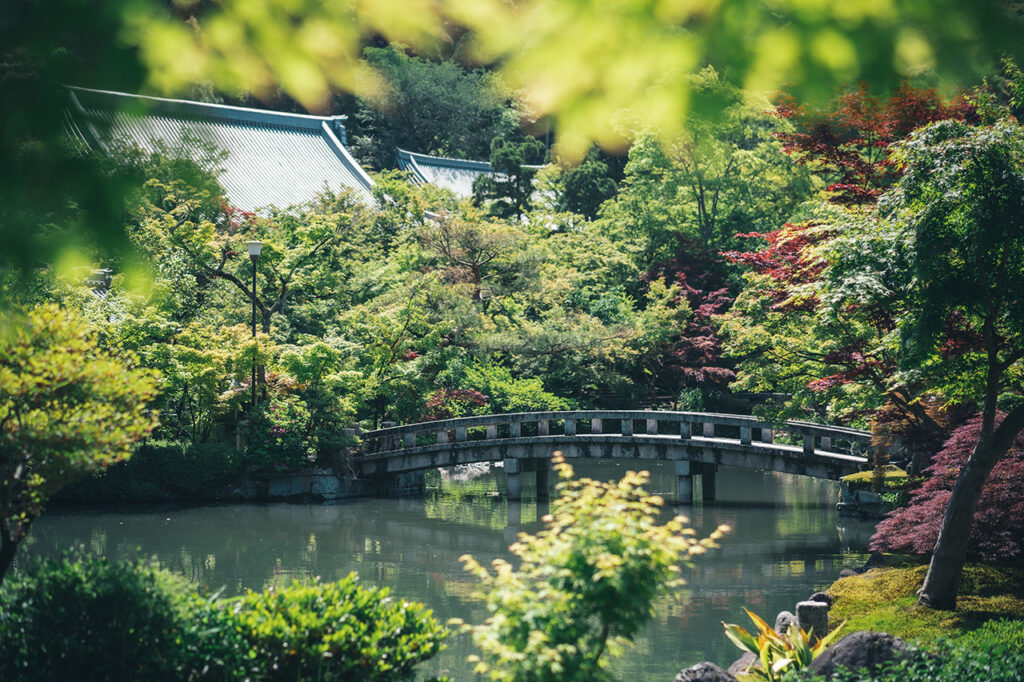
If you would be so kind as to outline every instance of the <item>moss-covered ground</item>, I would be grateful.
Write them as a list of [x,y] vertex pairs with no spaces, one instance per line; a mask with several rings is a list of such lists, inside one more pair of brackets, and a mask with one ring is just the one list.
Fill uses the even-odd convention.
[[827,590],[834,600],[829,619],[836,623],[847,621],[844,631],[871,630],[881,631],[927,646],[944,639],[977,649],[987,649],[1001,645],[1024,651],[1024,570],[986,565],[969,565],[965,567],[956,609],[952,611],[940,611],[916,606],[917,592],[923,583],[928,566],[907,560],[894,560],[894,564],[870,570],[863,574],[840,579]]

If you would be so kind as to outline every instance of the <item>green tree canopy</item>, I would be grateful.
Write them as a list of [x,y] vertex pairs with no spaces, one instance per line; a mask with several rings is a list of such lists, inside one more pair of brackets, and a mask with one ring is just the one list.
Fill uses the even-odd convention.
[[[316,4],[279,0],[182,1],[169,4],[152,0],[111,0],[100,11],[86,0],[65,0],[59,4],[19,2],[0,28],[5,99],[0,111],[0,156],[7,160],[0,172],[0,221],[6,256],[29,264],[98,237],[116,245],[119,205],[125,188],[64,147],[64,94],[56,84],[63,83],[177,95],[205,79],[224,92],[268,98],[281,89],[311,111],[325,108],[332,89],[371,98],[383,92],[385,79],[359,56],[369,41],[380,39],[432,53],[457,42],[460,57],[497,65],[505,86],[522,95],[531,119],[551,115],[560,147],[567,158],[580,159],[593,144],[621,148],[636,130],[655,130],[665,144],[679,137],[693,97],[687,76],[710,64],[749,91],[772,91],[785,83],[796,97],[825,99],[835,84],[863,80],[885,89],[901,79],[931,71],[947,84],[988,72],[1005,52],[1018,56],[1022,48],[1018,5],[997,0],[879,0],[873,3],[742,0],[714,3],[560,1],[534,0],[510,5],[500,0],[451,0],[411,3],[401,0]],[[61,238],[38,240],[40,221]]]
[[492,138],[512,135],[519,127],[518,115],[509,98],[500,94],[494,76],[482,70],[467,70],[454,61],[434,62],[411,56],[394,47],[365,49],[363,60],[383,77],[385,85],[380,93],[360,98],[357,114],[358,129],[353,138],[353,149],[358,158],[377,168],[394,168],[397,147],[411,151],[465,159],[487,159]]
[[[944,395],[953,402],[975,402],[982,410],[982,423],[978,440],[953,489],[919,601],[938,608],[953,608],[970,534],[971,523],[986,478],[1024,428],[1024,245],[1024,128],[1011,118],[989,126],[972,127],[956,121],[942,121],[923,128],[901,144],[895,159],[906,167],[902,178],[881,203],[881,212],[901,228],[888,233],[892,251],[906,254],[906,290],[912,312],[900,321],[904,371],[929,371]],[[865,269],[848,270],[845,278],[870,297],[874,282],[883,282],[902,262],[886,258]],[[1002,421],[996,418],[1000,403],[1008,409]]]
[[96,333],[80,318],[51,304],[24,311],[7,311],[0,320],[0,508],[0,582],[12,564],[18,544],[25,538],[34,519],[41,513],[48,499],[64,485],[90,472],[130,458],[133,444],[147,435],[156,423],[156,414],[145,410],[156,389],[155,372],[134,368],[135,361],[131,353],[114,357],[98,349]]

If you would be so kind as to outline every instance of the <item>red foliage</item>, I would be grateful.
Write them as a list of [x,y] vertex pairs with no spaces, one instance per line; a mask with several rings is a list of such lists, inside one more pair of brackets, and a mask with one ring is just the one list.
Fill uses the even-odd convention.
[[[954,431],[925,473],[928,477],[920,489],[914,493],[908,506],[894,511],[878,525],[870,545],[871,550],[907,552],[926,555],[933,550],[951,492],[959,473],[978,441],[981,429],[981,416],[977,415]],[[1024,497],[1021,493],[1021,482],[1024,478],[1024,434],[994,467],[984,486],[973,521],[969,551],[969,557],[990,561],[1005,561],[1024,562]]]
[[[904,85],[889,100],[882,101],[875,98],[862,86],[840,97],[831,111],[808,113],[789,99],[778,104],[776,114],[794,122],[795,132],[778,134],[785,151],[829,181],[830,202],[848,206],[874,203],[879,195],[898,177],[899,171],[889,160],[889,147],[917,128],[933,121],[950,118],[962,119],[973,116],[973,109],[963,100],[944,105],[934,91]],[[781,312],[814,311],[820,302],[812,295],[793,296],[796,287],[818,281],[827,265],[812,253],[811,247],[832,238],[834,234],[820,224],[807,222],[796,225],[788,223],[778,230],[766,233],[740,234],[736,236],[764,239],[767,246],[755,251],[732,251],[722,254],[728,260],[767,276],[771,283],[763,293],[769,297],[773,310]],[[825,391],[866,378],[879,383],[895,369],[878,358],[865,357],[867,344],[862,340],[842,350],[830,352],[821,359],[830,374],[810,381],[807,386],[814,391]],[[875,309],[859,311],[882,335],[894,329],[893,311]],[[970,348],[969,338],[951,336],[950,355]]]
[[766,233],[754,233],[736,234],[742,238],[762,238],[768,243],[762,250],[749,252],[732,251],[721,254],[728,261],[746,266],[757,273],[766,275],[779,285],[764,293],[771,297],[773,308],[777,310],[812,310],[818,302],[811,296],[794,301],[790,294],[790,287],[815,281],[821,274],[825,266],[821,260],[808,254],[808,248],[829,238],[831,232],[812,222],[796,224],[788,223],[778,230]]
[[980,333],[971,328],[963,313],[954,310],[946,321],[945,330],[945,339],[940,347],[940,351],[943,359],[948,361],[974,351],[978,351],[983,348],[984,340]]
[[250,230],[254,229],[258,221],[258,216],[254,212],[241,209],[225,201],[221,201],[222,223],[221,227],[229,234],[234,234],[242,230]]
[[727,311],[734,299],[728,289],[721,263],[695,242],[680,238],[676,256],[653,267],[640,278],[646,282],[661,279],[680,288],[680,297],[685,298],[694,314],[674,340],[657,349],[654,356],[645,358],[645,366],[652,368],[658,384],[656,390],[677,393],[683,388],[711,384],[724,387],[736,377],[734,371],[726,365],[722,357],[721,342],[711,322],[712,316]]
[[807,112],[788,97],[776,107],[776,114],[793,122],[796,130],[790,133],[777,133],[785,151],[795,157],[799,163],[810,166],[829,183],[830,201],[842,205],[858,205],[874,203],[880,193],[896,179],[900,171],[889,160],[888,147],[919,127],[938,120],[973,118],[974,108],[962,98],[944,105],[934,90],[916,88],[904,83],[886,102],[873,97],[863,85],[839,97],[833,110],[825,112]]
[[425,405],[425,410],[420,421],[431,421],[449,419],[466,413],[470,407],[486,405],[489,401],[489,397],[475,390],[439,388],[430,396]]

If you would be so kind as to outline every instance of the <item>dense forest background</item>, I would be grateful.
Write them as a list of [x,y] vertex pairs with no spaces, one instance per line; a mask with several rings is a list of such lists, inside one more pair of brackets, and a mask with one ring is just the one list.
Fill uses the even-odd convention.
[[[946,101],[932,90],[906,84],[890,98],[877,99],[862,85],[841,90],[828,107],[808,110],[791,98],[751,98],[710,67],[688,78],[695,102],[683,133],[669,146],[640,130],[625,155],[611,156],[594,147],[578,165],[562,164],[550,154],[551,132],[530,118],[491,72],[408,55],[400,49],[371,47],[363,57],[385,75],[389,87],[379,99],[339,98],[333,106],[350,115],[352,148],[376,175],[378,208],[329,191],[301,206],[267,208],[252,215],[231,207],[216,179],[223,154],[125,149],[101,161],[131,187],[122,213],[134,256],[112,258],[97,249],[93,258],[115,274],[98,296],[79,269],[77,280],[44,271],[5,286],[24,302],[54,300],[84,312],[109,352],[135,354],[143,367],[159,370],[158,425],[150,440],[177,451],[242,448],[250,470],[294,470],[331,457],[351,441],[347,429],[485,413],[584,408],[719,410],[865,426],[873,418],[888,433],[927,433],[926,459],[955,424],[920,400],[922,378],[901,376],[893,340],[899,310],[849,306],[837,293],[852,282],[834,277],[837,246],[857,242],[879,199],[901,175],[889,150],[918,127],[941,119],[984,123],[1020,113],[1020,74],[1009,61],[1000,76]],[[441,189],[410,184],[394,167],[395,147],[462,158],[489,158],[521,186],[517,195],[494,183],[463,203]],[[243,243],[252,238],[266,243],[257,267],[258,337],[250,339],[250,266]],[[250,415],[250,370],[255,362],[261,411]],[[195,89],[201,99],[226,101],[209,87]],[[153,275],[142,289],[132,279],[140,268]],[[297,106],[282,95],[277,107]],[[523,165],[546,162],[539,173]]]
[[[647,406],[738,411],[872,427],[880,453],[899,443],[911,474],[956,479],[954,488],[921,488],[911,507],[948,498],[920,601],[951,609],[983,490],[1024,429],[1024,229],[1024,107],[1017,2],[700,3],[378,2],[370,5],[184,2],[66,2],[58,12],[41,3],[17,2],[3,20],[0,196],[3,456],[0,460],[0,568],[5,567],[50,495],[81,475],[129,459],[135,441],[146,441],[131,467],[155,463],[150,480],[180,479],[192,490],[215,489],[221,478],[294,470],[343,460],[353,429],[490,411]],[[349,114],[354,152],[379,174],[375,207],[329,189],[304,205],[243,212],[231,206],[218,182],[221,153],[123,149],[100,157],[67,141],[63,128],[66,83],[179,94],[190,86],[203,98]],[[409,183],[392,168],[395,148],[490,160],[496,172],[476,183],[471,202]],[[251,292],[244,241],[264,242]],[[977,433],[970,453],[950,434]],[[259,335],[248,331],[249,307],[258,312]],[[98,265],[114,274],[110,282],[94,280]],[[956,459],[961,471],[935,468]]]

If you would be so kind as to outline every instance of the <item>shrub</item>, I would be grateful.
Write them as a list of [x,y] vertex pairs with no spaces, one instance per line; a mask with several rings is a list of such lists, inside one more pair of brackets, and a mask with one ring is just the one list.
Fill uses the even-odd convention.
[[519,558],[519,569],[500,559],[494,561],[494,576],[468,555],[462,557],[466,570],[478,577],[484,586],[480,594],[492,614],[482,625],[467,625],[455,619],[472,637],[484,656],[469,658],[477,663],[476,671],[497,680],[606,680],[604,653],[616,654],[650,618],[655,598],[679,584],[678,564],[705,551],[729,528],[720,526],[708,539],[698,541],[682,516],[660,526],[655,522],[663,501],[643,491],[649,474],[629,472],[619,483],[573,478],[573,470],[556,452],[555,467],[561,478],[551,516],[545,517],[545,529],[535,535],[523,534],[510,549]]
[[128,501],[155,501],[171,499],[206,499],[215,498],[230,485],[238,480],[242,474],[241,458],[232,445],[224,443],[193,443],[169,440],[150,440],[141,445],[131,460],[118,464],[70,486],[58,495],[58,499],[81,501],[107,500]]
[[295,583],[284,589],[271,589],[261,593],[252,592],[228,603],[230,616],[240,638],[246,643],[251,679],[286,681],[312,679],[324,681],[364,681],[404,679],[410,677],[414,666],[439,652],[447,632],[421,604],[392,600],[387,589],[361,587],[354,573],[343,579],[330,583]]
[[298,584],[232,599],[204,598],[183,578],[149,563],[112,563],[103,558],[41,562],[31,574],[21,574],[0,592],[0,677],[4,682],[67,681],[178,680],[357,681],[409,679],[413,666],[440,651],[446,631],[421,604],[392,600],[387,590],[362,588],[354,575],[333,583]]
[[[977,415],[955,431],[925,471],[927,478],[918,491],[913,494],[908,505],[891,513],[878,526],[869,547],[873,550],[927,554],[933,550],[953,488],[962,467],[969,457],[980,436],[981,418]],[[972,524],[969,556],[989,561],[1024,561],[1024,498],[1020,494],[1020,481],[1024,476],[1024,433],[1016,439],[1013,446],[994,467],[982,491]]]
[[836,639],[842,630],[843,623],[812,645],[810,635],[795,623],[791,623],[785,634],[779,634],[762,619],[750,611],[744,609],[758,629],[756,638],[739,625],[722,623],[727,637],[741,650],[755,655],[761,667],[747,666],[747,672],[755,677],[773,682],[788,671],[806,668],[816,658]]
[[246,453],[247,464],[256,471],[296,471],[308,466],[316,459],[317,444],[312,432],[311,416],[307,404],[297,397],[289,396],[273,397],[253,421],[249,447]]
[[509,368],[496,364],[482,364],[478,363],[467,368],[465,372],[465,384],[488,396],[492,411],[499,413],[529,412],[538,411],[558,411],[571,409],[572,405],[565,399],[546,390],[540,378],[514,378]]
[[214,679],[223,679],[224,667],[235,667],[229,631],[217,613],[181,578],[151,564],[112,563],[100,557],[71,562],[51,560],[40,563],[30,575],[22,574],[5,586],[0,596],[0,678],[8,682],[52,680],[168,680],[197,679],[196,671],[205,671]]
[[[904,658],[889,662],[870,674],[865,671],[840,671],[831,678],[831,682],[1024,682],[1024,655],[1021,651],[1009,652],[980,652],[958,647],[948,647],[936,652],[930,652],[920,656]],[[803,675],[793,675],[783,678],[788,682],[799,680],[822,680],[826,678]]]

